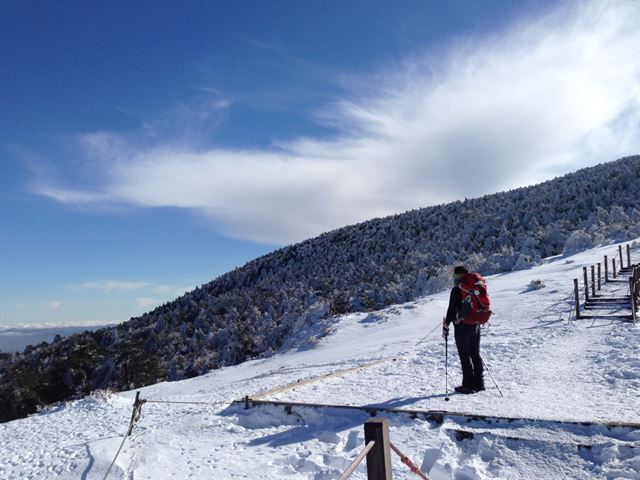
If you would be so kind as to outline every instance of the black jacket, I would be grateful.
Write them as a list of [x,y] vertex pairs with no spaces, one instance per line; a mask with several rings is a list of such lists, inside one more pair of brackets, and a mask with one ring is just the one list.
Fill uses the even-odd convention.
[[462,305],[462,297],[460,288],[458,286],[454,286],[451,290],[449,304],[446,316],[445,322],[448,326],[451,323],[456,321],[460,310]]

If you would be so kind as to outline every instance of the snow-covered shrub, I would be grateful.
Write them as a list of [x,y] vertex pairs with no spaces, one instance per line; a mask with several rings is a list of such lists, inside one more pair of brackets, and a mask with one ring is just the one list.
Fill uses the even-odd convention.
[[108,402],[116,396],[116,392],[113,389],[107,388],[105,389],[99,389],[94,391],[90,394],[90,398],[91,398],[98,402]]
[[528,286],[528,290],[532,291],[535,290],[539,290],[545,287],[545,285],[542,280],[536,279],[530,282]]
[[515,264],[512,270],[515,271],[528,269],[534,267],[535,263],[533,259],[530,255],[520,254],[517,259]]
[[453,267],[449,266],[438,268],[437,273],[428,279],[425,285],[425,293],[428,294],[444,291],[452,287],[452,279]]
[[581,230],[576,230],[569,236],[564,247],[563,254],[571,254],[588,249],[593,247],[593,242],[591,238],[585,231]]
[[489,275],[512,270],[516,263],[518,257],[512,252],[506,251],[503,253],[498,253],[488,256],[480,269],[483,275]]
[[613,206],[610,210],[611,221],[615,224],[621,225],[625,224],[629,222],[629,217],[621,206]]

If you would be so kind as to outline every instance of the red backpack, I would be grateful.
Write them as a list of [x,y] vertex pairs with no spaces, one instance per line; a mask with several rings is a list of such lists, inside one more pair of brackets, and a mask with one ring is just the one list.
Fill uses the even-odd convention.
[[463,323],[473,325],[484,325],[489,319],[492,313],[490,309],[490,301],[485,281],[479,273],[471,272],[464,275],[461,279],[459,286],[461,290],[462,304],[459,315]]

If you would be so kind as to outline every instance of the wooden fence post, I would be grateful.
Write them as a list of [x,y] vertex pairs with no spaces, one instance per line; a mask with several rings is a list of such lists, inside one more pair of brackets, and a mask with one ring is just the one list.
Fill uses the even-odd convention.
[[390,454],[388,419],[371,419],[364,423],[365,439],[365,445],[372,441],[376,443],[367,455],[367,470],[368,480],[392,480],[392,474]]
[[630,278],[630,293],[631,301],[632,319],[635,325],[638,319],[638,300],[640,300],[640,263],[632,268],[632,275]]
[[587,268],[583,266],[583,277],[585,293],[585,302],[589,302],[589,296],[588,279]]
[[601,289],[601,263],[598,263],[597,266],[597,290],[600,291]]
[[630,245],[628,244],[626,245],[627,263],[628,267],[631,267],[631,262]]
[[604,265],[605,279],[605,283],[607,283],[609,279],[608,278],[608,257],[606,254],[604,257]]
[[637,320],[636,303],[636,293],[635,291],[637,287],[637,285],[635,281],[633,276],[629,278],[630,295],[631,301],[631,305],[632,319],[634,324],[635,324]]
[[612,259],[612,263],[613,277],[615,279],[617,277],[616,270],[616,258]]
[[574,287],[575,301],[576,315],[576,319],[580,319],[581,318],[580,313],[580,309],[579,288],[579,284],[578,279],[574,279]]
[[623,260],[622,246],[620,245],[619,245],[619,249],[620,267],[621,271],[624,267]]
[[137,421],[140,415],[140,411],[141,407],[144,402],[140,400],[140,392],[137,390],[135,400],[133,405],[133,409],[131,419],[126,436],[130,436],[132,432],[134,425]]
[[640,290],[639,292],[640,284],[640,263],[635,267],[634,274],[634,280],[635,278],[634,289],[635,302],[634,304],[632,313],[634,318],[634,323],[636,322],[638,315],[637,309],[638,301],[640,298]]
[[596,296],[596,292],[595,275],[595,269],[594,265],[592,265],[590,266],[591,276],[591,283],[592,295],[595,299]]

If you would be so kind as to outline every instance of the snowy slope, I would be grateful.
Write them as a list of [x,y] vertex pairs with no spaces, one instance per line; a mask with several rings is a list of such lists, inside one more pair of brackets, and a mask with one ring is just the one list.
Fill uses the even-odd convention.
[[[389,413],[392,441],[434,479],[558,479],[640,479],[640,429],[568,422],[640,422],[640,327],[614,319],[591,319],[568,322],[573,305],[572,282],[586,267],[617,251],[611,244],[569,257],[555,257],[532,269],[487,278],[495,310],[490,327],[483,332],[482,353],[504,395],[502,399],[487,376],[487,391],[472,396],[454,395],[445,403],[444,346],[438,327],[447,305],[448,291],[371,314],[353,314],[335,318],[317,327],[317,334],[303,348],[212,372],[190,380],[141,388],[142,399],[209,402],[205,405],[147,403],[142,408],[142,414],[108,478],[162,479],[179,478],[258,478],[337,479],[363,446],[365,412],[336,409],[297,408],[288,416],[281,407],[265,406],[247,410],[224,403],[292,382],[381,359],[386,361],[365,369],[311,383],[266,397],[289,401],[449,410],[489,415],[535,419],[510,422],[467,421],[461,417],[448,417],[440,424]],[[115,394],[97,394],[21,420],[0,425],[3,447],[0,454],[0,479],[102,479],[119,446],[130,419],[134,391]],[[449,347],[449,388],[460,383],[459,364],[452,340]],[[394,456],[394,479],[417,478]],[[527,289],[532,280],[541,280],[546,286],[538,290]],[[636,241],[631,254],[640,262],[640,247]],[[351,478],[367,478],[362,465]],[[621,284],[606,285],[613,295]]]

